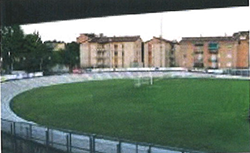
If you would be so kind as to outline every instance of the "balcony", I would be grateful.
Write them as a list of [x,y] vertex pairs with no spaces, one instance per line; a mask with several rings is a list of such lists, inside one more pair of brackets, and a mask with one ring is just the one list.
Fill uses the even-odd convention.
[[208,67],[211,69],[218,69],[218,64],[217,63],[213,63]]
[[106,52],[106,50],[104,49],[97,49],[97,53],[100,54]]
[[219,46],[218,43],[210,43],[208,46],[209,52],[212,53],[218,53]]
[[194,54],[203,54],[203,50],[199,50],[195,49],[194,52]]
[[96,67],[99,68],[105,68],[109,67],[109,66],[103,63],[97,63]]
[[[175,56],[174,55],[170,55],[169,58],[170,60],[174,60],[175,58]],[[167,60],[167,57],[166,58]]]
[[103,56],[97,56],[96,59],[99,60],[105,60],[107,58]]
[[209,62],[216,63],[218,62],[218,59],[214,59],[210,58],[212,59],[208,59]]
[[193,66],[194,67],[199,68],[203,68],[204,66],[203,62],[195,62]]
[[218,52],[218,50],[209,50],[210,53],[217,54]]
[[199,59],[195,59],[194,62],[194,66],[193,67],[201,68],[204,67],[203,58]]

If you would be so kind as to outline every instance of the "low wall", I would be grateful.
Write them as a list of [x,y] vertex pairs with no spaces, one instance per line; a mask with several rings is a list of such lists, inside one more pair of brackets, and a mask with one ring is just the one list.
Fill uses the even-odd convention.
[[43,72],[35,72],[33,73],[24,73],[16,74],[4,75],[0,76],[0,80],[1,82],[15,80],[27,79],[28,78],[41,77],[43,76]]

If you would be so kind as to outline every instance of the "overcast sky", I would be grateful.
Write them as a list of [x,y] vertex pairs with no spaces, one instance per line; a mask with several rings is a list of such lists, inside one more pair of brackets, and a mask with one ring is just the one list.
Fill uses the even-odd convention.
[[231,35],[235,32],[242,31],[248,31],[250,28],[250,22],[249,17],[250,11],[250,7],[235,7],[233,8],[207,9],[200,10],[178,11],[155,13],[135,15],[128,15],[105,17],[85,19],[72,20],[35,24],[25,25],[21,26],[25,33],[26,34],[32,33],[37,30],[41,36],[43,41],[50,40],[64,41],[67,42],[75,41],[78,36],[82,33],[93,33],[98,34],[102,33],[106,36],[129,36],[140,35],[144,42],[155,36],[159,37],[162,33],[164,39],[173,40],[181,40],[181,37],[217,36]]

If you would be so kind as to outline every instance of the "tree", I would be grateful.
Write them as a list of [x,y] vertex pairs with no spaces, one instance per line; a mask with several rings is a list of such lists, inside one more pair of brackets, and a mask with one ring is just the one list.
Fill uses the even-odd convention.
[[63,62],[67,67],[68,65],[71,70],[76,67],[79,67],[80,60],[79,55],[79,44],[75,42],[70,42],[72,43],[67,43],[66,46],[65,50],[64,50],[62,55],[63,57]]
[[2,54],[3,62],[2,66],[4,70],[5,69],[7,73],[9,73],[13,70],[24,70],[28,72],[41,71],[48,69],[49,65],[49,61],[51,54],[52,51],[43,43],[40,36],[38,32],[34,32],[33,34],[24,35],[24,34],[20,26],[16,25],[15,26],[11,26],[5,27],[2,28],[2,39],[3,37],[2,43],[3,47],[1,48],[3,49]]
[[8,73],[9,73],[13,70],[15,59],[17,59],[18,55],[18,52],[23,50],[24,33],[23,32],[19,25],[15,25],[13,26],[3,26],[1,30],[2,32],[2,49],[1,56],[3,61],[2,62],[2,68]]
[[19,50],[18,55],[18,66],[15,68],[19,69],[24,70],[28,72],[43,71],[48,69],[50,56],[52,51],[41,41],[41,36],[40,38],[39,33],[32,33],[34,34],[29,34],[24,37],[23,46],[23,50]]

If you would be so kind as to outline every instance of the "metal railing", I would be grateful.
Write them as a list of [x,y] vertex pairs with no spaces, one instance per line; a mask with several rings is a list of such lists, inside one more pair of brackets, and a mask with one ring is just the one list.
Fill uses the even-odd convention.
[[1,119],[1,128],[2,132],[9,134],[14,137],[21,138],[41,144],[48,148],[50,147],[61,150],[65,152],[72,153],[167,153],[165,152],[174,153],[199,152],[197,151],[171,147],[165,147],[147,143],[142,143],[119,139],[103,136],[92,134],[81,133],[73,131],[46,127],[40,125],[21,122],[17,122]]

